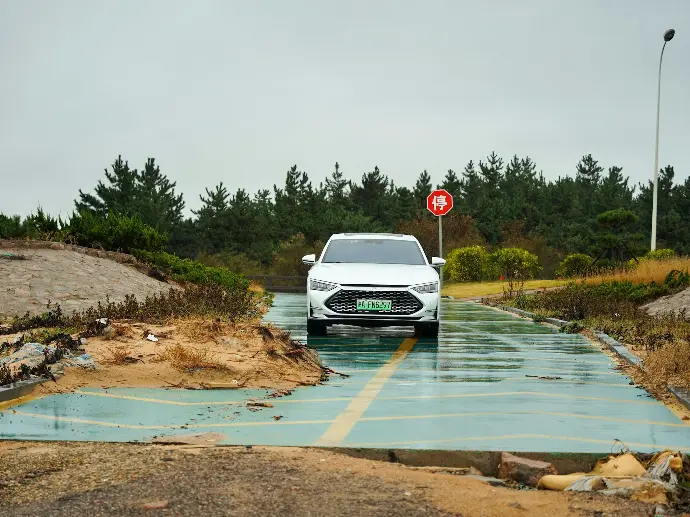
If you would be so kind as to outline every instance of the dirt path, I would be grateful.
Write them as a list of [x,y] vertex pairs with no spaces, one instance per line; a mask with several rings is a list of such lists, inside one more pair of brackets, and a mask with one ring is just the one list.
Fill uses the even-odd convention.
[[[400,465],[357,459],[319,450],[266,448],[163,446],[117,444],[0,442],[0,516],[16,517],[46,515],[57,517],[167,515],[190,516],[297,516],[326,515],[355,517],[366,516],[427,516],[502,517],[523,516],[538,517],[607,516],[646,517],[652,514],[649,506],[612,497],[537,491],[518,491],[494,487],[470,478],[410,470]],[[158,503],[166,509],[144,509],[147,503]]]
[[85,310],[108,297],[113,301],[122,301],[126,295],[134,294],[140,300],[151,294],[170,289],[170,285],[147,276],[131,267],[106,258],[99,258],[67,250],[39,249],[2,250],[3,254],[12,253],[14,257],[23,256],[24,260],[11,259],[0,257],[0,316],[24,315],[27,311],[33,314],[45,312],[48,301],[59,304],[65,313],[69,314],[75,310]]

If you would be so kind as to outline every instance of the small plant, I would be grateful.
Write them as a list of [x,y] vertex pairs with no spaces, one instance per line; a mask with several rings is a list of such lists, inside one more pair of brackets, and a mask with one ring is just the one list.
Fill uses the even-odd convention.
[[110,354],[110,358],[108,358],[107,363],[115,365],[122,365],[137,361],[131,355],[132,353],[132,349],[128,347],[124,346],[114,347],[107,349]]
[[569,254],[561,262],[556,272],[557,275],[566,278],[570,278],[584,276],[588,271],[593,260],[589,255],[583,254]]
[[690,285],[690,273],[687,271],[683,272],[679,270],[671,270],[667,275],[664,281],[665,285],[672,289],[684,288]]
[[543,314],[535,313],[532,318],[532,320],[536,323],[541,323],[546,321],[547,317],[547,316]]
[[502,248],[492,254],[492,262],[496,267],[508,285],[508,290],[504,289],[504,296],[512,296],[516,292],[521,293],[524,285],[525,280],[533,278],[536,273],[541,269],[537,256],[521,248]]
[[566,325],[560,328],[560,331],[566,333],[571,334],[575,334],[581,332],[584,328],[582,325],[577,322],[571,322]]

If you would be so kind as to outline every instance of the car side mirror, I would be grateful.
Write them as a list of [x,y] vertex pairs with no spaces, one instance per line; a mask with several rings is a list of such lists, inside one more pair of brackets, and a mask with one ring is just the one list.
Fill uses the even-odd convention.
[[431,265],[435,268],[439,268],[445,265],[446,264],[446,260],[442,258],[436,257],[432,257]]
[[310,255],[305,255],[302,259],[303,264],[308,265],[314,265],[316,261],[316,255],[314,254],[308,254]]

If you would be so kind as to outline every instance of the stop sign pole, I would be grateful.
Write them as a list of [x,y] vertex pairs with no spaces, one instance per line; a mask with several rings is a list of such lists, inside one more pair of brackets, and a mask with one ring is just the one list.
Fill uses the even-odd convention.
[[[453,207],[453,198],[451,194],[444,189],[438,189],[431,192],[427,198],[427,209],[434,215],[438,217],[439,229],[438,233],[439,239],[439,257],[443,258],[442,229],[442,219],[444,215],[448,214]],[[442,285],[443,279],[443,269],[441,266],[440,271],[440,282]],[[441,288],[441,285],[439,285],[439,292]]]

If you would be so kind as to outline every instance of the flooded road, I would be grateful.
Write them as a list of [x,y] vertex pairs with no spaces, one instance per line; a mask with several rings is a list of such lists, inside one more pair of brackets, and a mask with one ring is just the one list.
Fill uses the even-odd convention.
[[571,335],[476,304],[444,300],[441,330],[438,340],[418,339],[406,329],[363,330],[331,329],[326,337],[306,337],[305,296],[278,295],[266,319],[291,332],[292,337],[317,349],[324,364],[348,377],[333,375],[325,385],[297,389],[291,396],[270,400],[274,407],[251,412],[242,404],[249,397],[265,397],[267,390],[199,391],[155,389],[82,389],[78,393],[54,395],[35,400],[0,413],[0,438],[56,440],[149,441],[159,435],[218,433],[220,443],[233,444],[359,447],[422,449],[464,449],[565,452],[610,452],[617,439],[639,452],[670,448],[690,452],[690,426],[615,369],[611,359],[581,335]]

